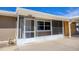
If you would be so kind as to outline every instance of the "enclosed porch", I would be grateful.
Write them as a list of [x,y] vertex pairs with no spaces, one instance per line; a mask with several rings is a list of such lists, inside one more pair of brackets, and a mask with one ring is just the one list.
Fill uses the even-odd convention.
[[27,9],[19,8],[17,10],[18,17],[17,18],[17,43],[18,45],[31,42],[35,41],[38,42],[43,41],[54,40],[58,40],[60,38],[64,38],[64,21],[68,21],[68,18],[66,18],[62,16],[58,16],[50,14],[37,11]]
[[63,35],[64,31],[63,33],[64,29],[63,25],[65,23],[61,20],[45,19],[42,19],[31,17],[20,16],[22,15],[18,16],[19,18],[17,22],[19,23],[17,23],[18,27],[17,30],[18,28],[18,33],[17,31],[18,37],[17,38],[18,40],[17,41],[22,44],[22,43],[26,43],[36,41],[40,41],[53,40],[60,38],[64,38],[64,33]]

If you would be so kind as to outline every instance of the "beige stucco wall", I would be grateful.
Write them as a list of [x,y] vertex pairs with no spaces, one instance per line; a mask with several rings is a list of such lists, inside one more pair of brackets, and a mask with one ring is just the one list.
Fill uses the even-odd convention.
[[1,16],[0,14],[0,41],[7,41],[11,38],[12,39],[14,39],[16,35],[16,17]]

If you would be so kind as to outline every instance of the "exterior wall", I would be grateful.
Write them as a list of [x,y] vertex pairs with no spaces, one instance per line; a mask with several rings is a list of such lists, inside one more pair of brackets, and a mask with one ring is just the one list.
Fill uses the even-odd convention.
[[0,41],[8,41],[10,39],[14,39],[16,35],[15,36],[16,30],[16,17],[12,17],[4,16],[0,16]]
[[69,36],[69,27],[68,23],[70,23],[68,21],[64,21],[64,34],[65,36]]
[[71,33],[72,35],[76,33],[76,22],[72,22],[71,25]]

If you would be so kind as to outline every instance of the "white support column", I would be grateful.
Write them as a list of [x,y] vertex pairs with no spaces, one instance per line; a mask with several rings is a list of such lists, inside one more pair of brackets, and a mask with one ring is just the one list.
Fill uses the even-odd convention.
[[24,32],[23,30],[24,34],[23,32],[24,36],[23,38],[25,39],[25,29],[26,31],[25,26],[26,22],[26,18],[24,18]]
[[17,20],[16,24],[17,28],[16,31],[17,29],[16,36],[16,45],[18,45],[19,33],[19,14],[17,12]]
[[62,21],[62,33],[64,36],[64,21]]
[[51,32],[51,36],[53,34],[52,31],[53,33],[52,28],[52,19],[50,22],[51,26],[50,24]]
[[37,22],[34,18],[34,37],[36,37],[36,32],[37,28],[36,23],[37,25]]
[[71,22],[69,22],[69,38],[71,38]]
[[16,21],[17,25],[17,28],[16,39],[20,38],[19,37],[19,15],[17,15],[17,23]]

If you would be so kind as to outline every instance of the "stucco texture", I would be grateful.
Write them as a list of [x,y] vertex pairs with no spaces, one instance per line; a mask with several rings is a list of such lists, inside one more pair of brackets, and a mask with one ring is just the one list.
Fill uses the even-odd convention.
[[16,17],[1,16],[0,14],[0,41],[8,41],[10,39],[14,39],[16,34]]

